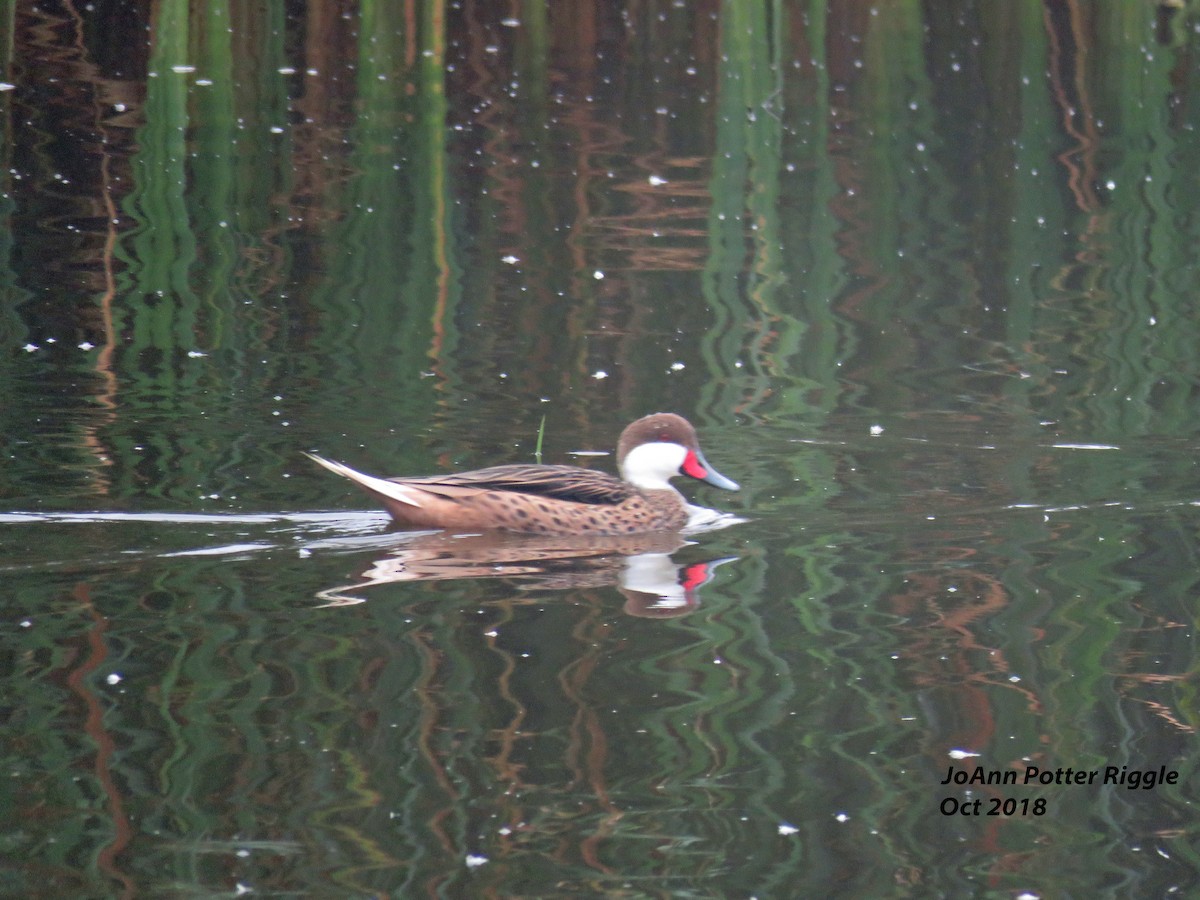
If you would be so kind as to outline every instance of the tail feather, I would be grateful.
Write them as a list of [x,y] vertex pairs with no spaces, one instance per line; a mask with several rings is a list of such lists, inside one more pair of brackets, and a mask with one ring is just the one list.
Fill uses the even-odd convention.
[[398,502],[417,507],[422,505],[415,499],[411,490],[400,484],[363,473],[341,463],[326,459],[318,455],[305,452],[306,456],[323,467],[356,483],[368,490]]

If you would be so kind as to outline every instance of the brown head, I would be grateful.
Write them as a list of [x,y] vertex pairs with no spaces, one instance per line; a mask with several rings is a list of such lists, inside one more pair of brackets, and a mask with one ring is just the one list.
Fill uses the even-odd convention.
[[738,485],[720,474],[708,464],[699,447],[695,429],[685,418],[671,413],[656,413],[636,420],[624,429],[619,440],[617,450],[617,462],[623,478],[638,487],[646,489],[664,489],[671,477],[682,474],[728,490],[738,490]]

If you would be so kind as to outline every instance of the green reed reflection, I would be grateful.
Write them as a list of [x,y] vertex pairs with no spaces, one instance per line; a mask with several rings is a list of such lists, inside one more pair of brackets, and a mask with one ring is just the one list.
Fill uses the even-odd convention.
[[[1195,612],[1197,316],[1193,313],[1198,107],[1196,4],[665,3],[335,5],[157,0],[142,8],[8,6],[0,16],[0,113],[0,328],[1,564],[9,584],[0,681],[10,706],[0,737],[12,827],[0,839],[0,881],[75,895],[318,891],[334,895],[586,895],[1185,894],[1196,889]],[[352,507],[363,500],[302,462],[309,447],[382,472],[420,472],[529,459],[543,420],[547,463],[608,446],[628,418],[661,407],[693,415],[716,464],[746,485],[729,503],[750,521],[680,548],[681,559],[730,558],[684,616],[640,619],[629,596],[564,564],[556,582],[492,578],[380,582],[361,606],[321,607],[317,596],[392,558],[378,520],[351,515],[317,540],[315,523],[235,521],[228,513]],[[1047,790],[1048,815],[954,820],[937,812],[946,766],[1177,766],[1184,780],[1152,792]],[[14,509],[214,512],[200,521],[13,516]]]
[[455,311],[459,291],[446,157],[446,107],[442,76],[444,37],[436,27],[440,6],[430,3],[415,33],[392,26],[383,8],[368,6],[363,28],[374,37],[361,43],[357,67],[359,106],[350,137],[352,145],[344,194],[337,199],[349,213],[328,231],[326,269],[312,296],[322,322],[312,342],[313,360],[323,361],[313,375],[347,387],[370,384],[376,401],[349,409],[337,393],[316,398],[323,419],[341,419],[343,440],[348,429],[363,437],[383,433],[394,423],[426,421],[432,404],[431,386],[421,378],[442,341],[457,344]]

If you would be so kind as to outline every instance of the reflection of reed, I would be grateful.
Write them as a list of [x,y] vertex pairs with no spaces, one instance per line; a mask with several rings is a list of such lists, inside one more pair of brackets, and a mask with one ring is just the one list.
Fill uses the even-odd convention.
[[1096,194],[1098,175],[1099,128],[1088,85],[1088,58],[1091,47],[1087,35],[1093,24],[1082,21],[1086,16],[1086,6],[1071,4],[1044,6],[1045,27],[1049,45],[1048,71],[1054,98],[1060,114],[1063,131],[1074,140],[1074,145],[1058,154],[1057,159],[1068,173],[1067,183],[1080,212],[1099,213],[1101,205]]
[[[632,210],[596,213],[589,217],[587,228],[589,236],[588,244],[599,252],[612,251],[616,256],[603,256],[605,260],[619,261],[615,267],[639,271],[673,270],[702,271],[709,252],[707,241],[711,192],[706,180],[706,160],[700,158],[684,159],[663,158],[657,166],[652,159],[639,158],[633,173],[646,176],[614,185],[610,188],[634,199]],[[683,172],[694,173],[695,180],[684,180],[679,177]],[[652,180],[657,174],[662,180]]]
[[[407,895],[539,892],[790,896],[830,885],[867,897],[902,889],[970,893],[960,874],[989,871],[998,892],[1024,875],[1089,867],[1154,888],[1191,877],[1175,848],[1120,857],[1124,837],[1175,837],[1149,821],[1185,820],[1192,789],[1096,806],[1094,794],[1064,796],[1061,816],[954,835],[954,875],[927,848],[949,846],[914,771],[958,742],[1008,756],[1108,751],[1168,759],[1196,727],[1192,509],[1097,513],[1073,528],[989,515],[980,541],[964,540],[961,516],[923,545],[908,518],[867,537],[838,518],[857,501],[919,517],[930,499],[966,485],[989,494],[1179,495],[1194,484],[1196,183],[1194,21],[1172,1],[1170,45],[1149,50],[1150,4],[976,4],[957,17],[925,4],[410,4],[358,6],[267,4],[8,5],[4,39],[4,185],[2,411],[13,453],[4,489],[52,504],[172,502],[193,510],[198,494],[237,484],[251,509],[307,503],[307,486],[274,478],[302,438],[264,424],[302,410],[316,434],[389,453],[521,454],[504,435],[533,434],[544,396],[585,444],[609,414],[678,392],[713,421],[737,407],[763,428],[737,437],[790,518],[755,559],[762,576],[669,623],[622,616],[613,600],[620,566],[532,560],[552,598],[509,590],[482,557],[465,566],[435,555],[379,572],[420,576],[420,586],[379,583],[379,602],[315,611],[308,598],[330,579],[264,550],[252,561],[125,553],[106,526],[32,574],[10,560],[5,573],[30,619],[4,645],[18,813],[4,862],[81,894],[228,890],[238,872],[254,872],[254,890]],[[1008,447],[990,470],[931,472],[924,459],[838,467],[828,445],[780,445],[850,406],[866,421],[945,409]],[[1044,428],[1082,440],[1178,438],[1185,449],[1063,464],[1027,437]],[[26,336],[96,346],[76,359],[20,352]],[[664,331],[679,336],[687,373],[663,387]],[[220,75],[208,86],[162,80],[198,61]],[[774,828],[786,808],[804,833],[789,845]],[[101,679],[117,663],[128,669],[110,695]],[[90,485],[64,484],[82,458]],[[492,861],[464,875],[470,851]],[[760,852],[764,866],[723,866]]]
[[[977,632],[982,622],[1001,613],[1012,602],[1004,586],[985,573],[959,567],[978,556],[972,549],[960,548],[960,560],[940,559],[937,573],[910,572],[906,589],[892,598],[890,609],[914,624],[906,630],[904,669],[913,683],[923,690],[938,689],[956,715],[948,715],[939,733],[938,752],[945,746],[959,748],[991,748],[996,737],[995,697],[989,688],[1014,691],[1024,698],[1026,710],[1037,715],[1043,708],[1040,700],[1029,685],[1012,682],[1013,662],[999,645],[983,645]],[[954,590],[948,593],[941,567],[951,568]]]
[[[55,173],[53,182],[35,184],[36,193],[54,197],[53,204],[32,204],[33,228],[21,229],[38,236],[33,255],[47,271],[62,270],[100,294],[95,304],[81,304],[68,310],[58,303],[52,314],[60,328],[65,325],[99,346],[93,366],[97,378],[89,397],[100,409],[79,421],[81,448],[92,457],[85,466],[91,493],[102,497],[110,492],[111,451],[100,432],[115,419],[117,377],[113,365],[116,336],[113,311],[118,266],[115,251],[122,222],[118,202],[131,183],[127,162],[135,126],[140,122],[142,91],[132,75],[120,67],[144,64],[145,42],[127,35],[128,50],[119,63],[88,42],[84,22],[78,15],[56,16],[51,10],[11,6],[7,15],[14,17],[0,30],[8,35],[4,47],[28,54],[41,78],[60,86],[49,103],[16,106],[25,132],[35,136],[34,156],[45,154],[46,173]],[[5,172],[15,172],[12,153],[19,146],[8,140],[4,143]],[[65,234],[71,234],[71,243],[49,249]],[[74,147],[62,139],[69,135],[77,143]]]
[[[731,610],[723,627],[701,629],[720,641],[723,666],[713,667],[713,646],[697,633],[622,628],[588,592],[575,592],[564,606],[524,600],[494,600],[476,617],[495,665],[474,657],[472,690],[488,729],[482,736],[448,700],[456,695],[455,674],[464,641],[443,630],[421,642],[434,666],[422,691],[422,705],[429,715],[423,745],[428,767],[438,772],[447,808],[436,816],[438,840],[450,853],[463,851],[459,831],[478,836],[467,843],[488,859],[474,882],[502,886],[531,870],[549,868],[556,883],[575,894],[582,885],[627,877],[632,867],[650,877],[665,877],[682,884],[721,871],[726,864],[692,845],[718,833],[725,815],[733,820],[745,807],[722,810],[728,789],[720,783],[738,781],[741,753],[750,754],[757,779],[777,777],[777,769],[752,747],[760,691],[780,690],[777,661],[759,658],[753,617]],[[659,798],[646,801],[647,787]]]
[[109,662],[109,651],[106,635],[108,621],[94,610],[88,586],[80,583],[75,590],[74,599],[87,610],[94,624],[87,632],[88,653],[70,672],[66,679],[67,685],[82,701],[87,712],[82,729],[92,740],[95,752],[94,775],[105,799],[107,816],[112,826],[111,840],[95,851],[97,866],[102,873],[121,885],[126,896],[136,894],[134,876],[118,863],[118,859],[127,851],[133,837],[133,828],[126,808],[124,791],[118,780],[120,755],[113,734],[105,723],[106,709],[97,691],[93,677],[102,666]]

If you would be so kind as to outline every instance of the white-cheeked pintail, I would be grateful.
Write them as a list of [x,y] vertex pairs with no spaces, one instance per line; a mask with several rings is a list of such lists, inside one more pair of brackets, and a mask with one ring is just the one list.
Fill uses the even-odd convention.
[[565,535],[609,535],[682,530],[696,514],[712,515],[712,511],[690,506],[668,481],[681,474],[727,490],[738,490],[738,485],[712,468],[701,453],[694,427],[683,417],[665,412],[642,417],[625,428],[618,441],[617,462],[622,478],[576,466],[554,465],[503,465],[455,474],[418,477],[378,478],[313,454],[305,454],[326,468],[355,482],[385,507],[397,524],[408,528],[474,531],[501,529],[523,533]]

